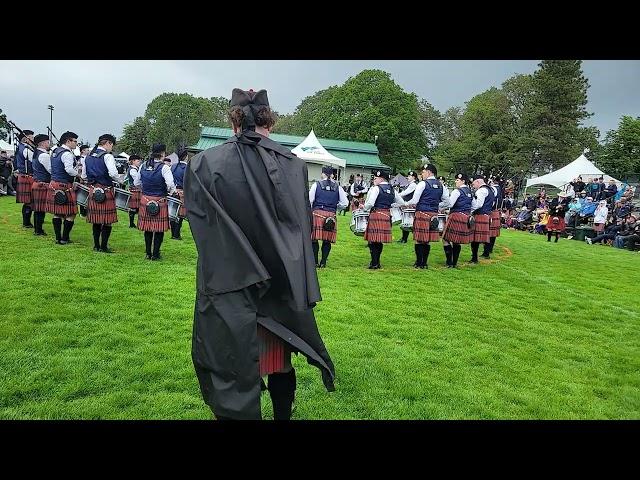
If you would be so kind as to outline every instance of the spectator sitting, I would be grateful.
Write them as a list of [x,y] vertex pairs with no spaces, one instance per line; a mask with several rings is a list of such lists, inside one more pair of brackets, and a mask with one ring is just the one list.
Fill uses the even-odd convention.
[[598,235],[592,239],[588,237],[584,240],[589,244],[600,243],[604,240],[614,240],[618,232],[625,228],[626,219],[619,218],[616,223],[616,224],[608,226],[603,234]]
[[596,197],[593,198],[597,201],[604,199],[605,189],[604,181],[603,177],[600,177],[597,181],[598,192]]
[[614,180],[610,178],[609,183],[609,184],[606,189],[604,198],[607,199],[613,197],[617,194],[618,190],[617,186]]
[[608,211],[607,204],[606,200],[600,200],[597,207],[594,212],[594,220],[593,218],[594,229],[599,235],[604,231],[604,227],[608,216]]
[[576,194],[578,194],[584,191],[586,184],[582,181],[582,177],[578,176],[574,181],[570,182],[570,184]]
[[598,181],[598,179],[590,179],[589,183],[587,187],[587,195],[592,197],[593,199],[597,199],[600,189],[600,185]]
[[535,225],[534,229],[536,233],[540,234],[544,234],[549,220],[549,214],[547,211],[543,211],[540,215],[538,223]]
[[626,246],[632,251],[636,242],[640,241],[640,223],[632,214],[628,219],[626,225],[628,229],[621,229],[618,233],[613,242],[613,246],[617,248],[623,248]]
[[569,224],[572,218],[576,216],[580,211],[582,207],[582,203],[578,197],[574,197],[569,203],[567,212],[565,215],[565,224]]
[[530,195],[528,195],[524,203],[524,205],[527,209],[527,210],[531,211],[535,210],[537,203],[536,199],[534,198]]

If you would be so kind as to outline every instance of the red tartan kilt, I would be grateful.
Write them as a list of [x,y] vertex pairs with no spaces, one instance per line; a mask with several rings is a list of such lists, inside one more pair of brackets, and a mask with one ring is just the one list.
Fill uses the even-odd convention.
[[18,174],[16,189],[16,203],[31,204],[32,200],[32,185],[34,181],[33,177],[23,174]]
[[416,211],[413,226],[413,235],[415,243],[435,242],[440,240],[440,234],[438,230],[431,230],[430,223],[431,218],[435,216],[437,218],[439,212],[432,212]]
[[490,228],[489,221],[490,217],[486,214],[475,214],[474,217],[475,221],[472,238],[472,242],[484,243],[488,243],[490,240]]
[[383,243],[388,243],[392,242],[390,211],[389,209],[379,209],[370,213],[366,230],[365,229],[364,239],[370,242]]
[[[317,240],[328,241],[332,243],[336,243],[337,231],[337,223],[336,214],[333,212],[325,211],[318,209],[313,210],[313,214],[312,240]],[[333,217],[336,222],[336,228],[332,231],[327,231],[323,230],[324,219],[328,217]]]
[[184,193],[183,189],[176,189],[177,195],[178,193],[179,198],[183,203],[183,205],[179,207],[178,212],[178,216],[182,218],[182,217],[186,217],[186,209],[184,205]]
[[[86,222],[94,224],[107,224],[109,225],[118,222],[118,219],[113,190],[101,185],[97,185],[95,186],[89,186],[89,196],[87,204]],[[104,189],[106,197],[105,201],[101,203],[97,203],[93,198],[93,193],[95,187],[100,187]]]
[[490,237],[500,237],[501,223],[500,225],[501,219],[500,210],[493,210],[490,215]]
[[48,212],[47,208],[49,191],[49,182],[42,182],[34,181],[31,190],[32,204],[32,208],[34,212]]
[[565,223],[564,216],[562,215],[557,215],[558,221],[554,223],[553,220],[554,216],[550,216],[546,227],[548,232],[560,232],[558,233],[564,232],[566,226]]
[[[49,192],[47,200],[47,211],[58,216],[71,216],[77,214],[77,209],[76,194],[73,188],[73,183],[64,183],[52,180],[49,185]],[[67,203],[63,205],[56,204],[54,199],[55,195],[55,190],[59,190],[57,189],[66,191]]]
[[265,376],[274,373],[281,372],[290,365],[290,352],[285,342],[280,338],[260,325],[257,328],[258,339],[260,376]]
[[[151,232],[161,232],[168,231],[170,227],[166,197],[141,195],[138,217],[138,229],[142,231]],[[148,203],[153,200],[159,203],[160,211],[156,216],[151,216],[147,214],[146,207]]]
[[134,187],[130,187],[129,191],[130,191],[131,195],[128,206],[129,206],[129,209],[133,210],[138,209],[140,204],[141,190],[138,188]]
[[448,216],[443,233],[443,240],[454,243],[461,244],[467,244],[471,242],[471,232],[468,226],[468,215],[460,212],[454,212]]

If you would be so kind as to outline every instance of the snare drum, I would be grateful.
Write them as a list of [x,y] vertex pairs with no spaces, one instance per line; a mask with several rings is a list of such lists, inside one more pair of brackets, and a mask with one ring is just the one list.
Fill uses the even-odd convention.
[[413,224],[415,216],[415,208],[405,208],[402,212],[402,218],[400,228],[404,231],[409,231],[409,232],[413,230]]
[[74,182],[73,187],[75,191],[77,204],[82,206],[86,208],[88,203],[89,195],[90,190],[88,186],[78,182]]
[[174,197],[169,196],[167,197],[168,207],[168,216],[171,221],[178,221],[180,217],[179,217],[178,213],[180,208],[184,203],[178,199]]
[[400,207],[392,207],[390,210],[392,222],[393,226],[394,225],[400,224],[402,221],[402,211]]
[[129,212],[129,201],[132,195],[128,190],[124,190],[116,187],[114,187],[114,194],[116,209],[117,209]]
[[439,220],[438,230],[441,234],[442,233],[446,224],[446,223],[448,216],[447,214],[438,214],[438,222]]
[[369,213],[362,211],[354,211],[351,222],[350,227],[351,231],[358,236],[363,236],[367,228]]

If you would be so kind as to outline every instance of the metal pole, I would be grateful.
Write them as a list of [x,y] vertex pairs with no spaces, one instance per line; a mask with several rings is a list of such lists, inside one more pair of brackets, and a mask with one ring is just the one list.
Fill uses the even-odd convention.
[[50,144],[52,141],[52,130],[53,132],[52,125],[52,118],[54,107],[53,105],[48,105],[48,109],[50,110],[50,132],[49,136]]

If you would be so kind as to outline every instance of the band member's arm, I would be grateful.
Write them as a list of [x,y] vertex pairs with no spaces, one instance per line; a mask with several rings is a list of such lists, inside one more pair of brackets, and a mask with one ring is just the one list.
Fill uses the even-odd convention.
[[347,196],[345,192],[342,188],[339,188],[339,201],[337,205],[338,209],[344,209],[348,206],[349,202]]
[[379,189],[377,186],[373,186],[368,192],[364,206],[364,210],[366,211],[370,211],[370,210],[373,206],[374,205],[376,200],[379,193]]
[[61,159],[63,163],[65,170],[70,176],[74,177],[78,175],[78,170],[74,166],[75,159],[75,155],[71,151],[67,151],[62,154]]
[[[116,165],[114,156],[112,154],[106,153],[103,158],[108,171],[109,175],[112,179],[114,181],[119,183],[119,176]],[[84,174],[84,168],[83,171]]]
[[315,201],[315,195],[317,186],[317,182],[314,182],[309,191],[309,201],[311,206],[313,206],[313,202]]
[[420,199],[425,188],[426,182],[423,181],[419,182],[414,191],[413,195],[410,200],[406,201],[407,206],[408,205],[416,205]]
[[411,199],[414,191],[415,191],[416,187],[416,183],[414,182],[413,182],[400,194],[405,201]]
[[51,173],[51,159],[50,155],[45,153],[41,153],[39,157],[39,161],[44,168],[45,168],[48,173]]
[[447,201],[443,208],[450,208],[454,206],[458,199],[460,194],[460,191],[456,188],[449,196]]
[[28,148],[24,150],[24,154],[26,159],[31,162],[33,159],[34,151],[29,148]]
[[131,175],[133,179],[135,188],[136,187],[141,187],[141,176],[139,172],[138,171],[136,175],[134,175],[134,171],[132,169],[131,174]]
[[351,196],[356,196],[356,194],[354,190],[355,182],[352,185],[351,183],[350,192]]
[[162,170],[162,175],[165,181],[167,187],[168,193],[170,195],[176,192],[176,189],[173,177],[173,175],[169,166],[167,165],[163,165]]
[[395,193],[394,198],[394,205],[401,206],[407,205],[406,204],[406,203],[402,196],[397,192],[393,192]]
[[449,198],[450,194],[448,188],[443,185],[443,192],[440,201],[439,205],[439,209],[444,209],[448,208],[449,204]]
[[472,200],[472,204],[471,208],[472,212],[483,206],[486,196],[487,198],[488,192],[486,188],[479,188],[476,192],[475,198]]

